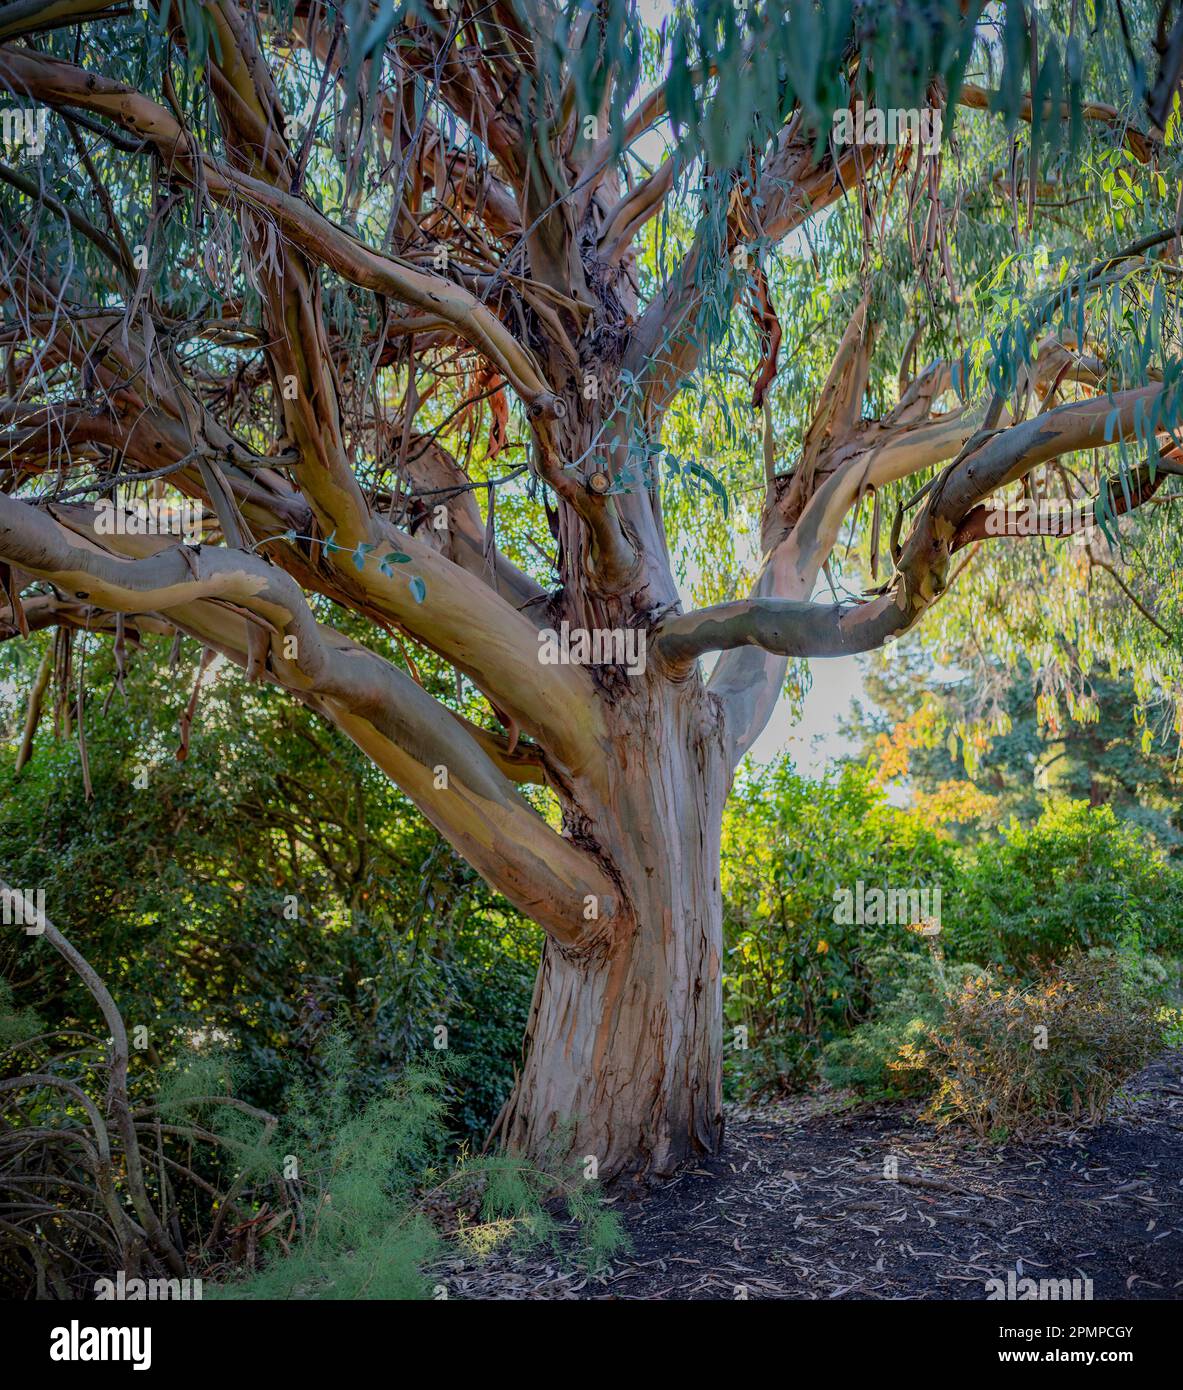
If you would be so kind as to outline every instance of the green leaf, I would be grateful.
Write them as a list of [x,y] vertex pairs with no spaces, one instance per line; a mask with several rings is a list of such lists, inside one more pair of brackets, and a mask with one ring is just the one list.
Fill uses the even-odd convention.
[[729,513],[729,500],[726,490],[715,474],[703,465],[693,460],[687,460],[684,466],[686,472],[704,480],[718,498],[725,518]]
[[386,578],[393,578],[393,573],[392,564],[400,564],[409,563],[410,557],[402,552],[392,551],[383,556],[379,562],[379,570]]

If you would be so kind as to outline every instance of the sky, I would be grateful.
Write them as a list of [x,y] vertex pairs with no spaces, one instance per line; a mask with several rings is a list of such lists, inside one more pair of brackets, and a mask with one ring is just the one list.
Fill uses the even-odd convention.
[[[850,741],[839,731],[839,720],[849,715],[853,701],[860,698],[865,704],[873,703],[865,690],[864,675],[872,658],[860,655],[816,659],[809,661],[811,684],[797,716],[790,701],[781,695],[767,726],[753,745],[751,757],[761,763],[772,762],[787,752],[799,774],[818,778],[832,761],[850,752]],[[689,612],[697,606],[693,596],[693,586],[697,578],[695,562],[691,561],[685,579],[678,584],[684,610]],[[746,569],[754,573],[759,558],[752,554],[747,557]],[[830,602],[829,592],[820,593],[820,579],[818,598]]]
[[785,752],[790,756],[797,772],[812,777],[819,777],[834,759],[851,751],[849,741],[839,733],[838,720],[849,713],[853,701],[860,698],[867,703],[863,679],[865,657],[818,658],[810,662],[812,685],[805,699],[800,719],[794,720],[788,701],[782,696],[767,727],[753,746],[752,757],[759,762],[770,762]]

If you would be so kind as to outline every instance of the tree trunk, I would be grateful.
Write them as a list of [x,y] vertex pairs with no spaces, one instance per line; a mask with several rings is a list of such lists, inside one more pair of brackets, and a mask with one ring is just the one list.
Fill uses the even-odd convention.
[[722,1034],[722,910],[719,873],[721,815],[729,779],[714,704],[695,677],[680,687],[658,681],[612,706],[614,752],[609,805],[578,804],[585,821],[569,816],[568,832],[601,845],[619,872],[630,905],[629,926],[583,952],[563,950],[552,938],[546,942],[527,1030],[525,1064],[503,1120],[508,1148],[551,1170],[595,1158],[599,1177],[668,1175],[687,1159],[717,1151],[722,1139],[721,1070]]

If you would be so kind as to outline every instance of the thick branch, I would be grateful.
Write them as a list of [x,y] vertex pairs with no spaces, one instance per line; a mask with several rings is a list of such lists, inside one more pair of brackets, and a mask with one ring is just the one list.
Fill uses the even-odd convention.
[[118,613],[163,612],[181,628],[322,709],[382,765],[458,850],[497,888],[568,947],[577,944],[585,929],[585,898],[596,898],[599,930],[610,930],[619,907],[617,891],[605,871],[592,857],[550,829],[502,775],[471,733],[416,683],[381,658],[316,622],[294,580],[261,558],[214,548],[171,548],[131,561],[78,545],[44,513],[0,493],[0,556],[82,600]]

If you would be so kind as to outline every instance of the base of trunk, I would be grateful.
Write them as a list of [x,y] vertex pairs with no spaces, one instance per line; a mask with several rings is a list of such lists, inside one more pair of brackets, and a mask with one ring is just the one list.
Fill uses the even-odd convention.
[[721,752],[701,731],[692,701],[633,719],[629,732],[628,781],[618,781],[612,803],[588,817],[594,834],[621,881],[630,907],[628,926],[581,956],[547,940],[531,1009],[523,1070],[498,1127],[507,1147],[552,1171],[575,1164],[606,1179],[630,1175],[668,1176],[686,1162],[718,1151],[722,1141],[722,907],[719,877],[719,839],[725,784]]
[[672,988],[671,973],[637,952],[624,952],[593,967],[567,959],[548,941],[541,967],[529,1029],[525,1065],[502,1121],[506,1147],[551,1172],[575,1166],[604,1179],[634,1176],[669,1176],[686,1162],[719,1151],[723,1135],[721,1068],[721,1008],[718,954],[712,950],[690,978],[678,970],[679,988]]

